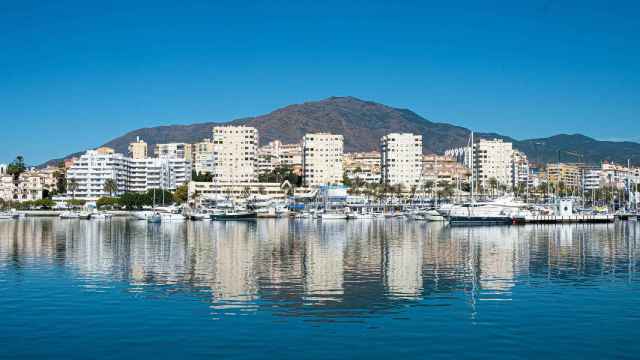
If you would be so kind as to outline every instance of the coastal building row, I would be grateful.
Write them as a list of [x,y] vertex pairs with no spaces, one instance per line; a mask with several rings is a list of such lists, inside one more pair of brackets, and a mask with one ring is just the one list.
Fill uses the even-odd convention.
[[22,173],[16,178],[12,175],[6,174],[6,166],[0,166],[0,199],[4,201],[29,201],[40,200],[49,193],[55,192],[57,185],[56,173],[59,169],[51,167],[40,169],[30,169]]

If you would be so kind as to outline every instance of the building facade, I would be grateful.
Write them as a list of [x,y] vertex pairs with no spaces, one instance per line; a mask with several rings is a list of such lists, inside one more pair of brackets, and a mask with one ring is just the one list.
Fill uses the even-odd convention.
[[322,185],[337,184],[341,184],[343,177],[343,169],[342,165],[343,157],[343,136],[326,133],[311,133],[305,135],[303,139],[303,177],[305,185],[309,187],[317,187]]
[[211,139],[205,139],[201,142],[192,145],[193,155],[192,157],[193,161],[193,168],[197,174],[209,174],[213,173],[214,154],[214,145]]
[[368,152],[346,153],[343,156],[343,169],[346,177],[352,181],[356,181],[371,184],[379,184],[381,181],[381,154],[377,151]]
[[259,148],[257,152],[258,173],[263,174],[273,171],[278,167],[284,167],[284,166],[293,168],[302,164],[302,145],[298,143],[296,144],[283,144],[280,140],[275,140],[270,142],[266,145]]
[[381,180],[384,185],[400,185],[406,188],[419,185],[422,173],[422,164],[423,160],[422,149],[422,136],[409,133],[392,133],[382,137],[380,141],[381,159]]
[[159,158],[163,157],[170,158],[181,159],[189,161],[193,160],[192,159],[192,148],[191,144],[185,143],[167,143],[163,144],[156,144],[155,149],[155,156]]
[[148,147],[147,143],[142,140],[138,137],[137,137],[135,142],[130,143],[128,149],[129,157],[133,159],[144,159],[148,157]]
[[213,162],[212,171],[213,181],[217,183],[248,183],[257,181],[257,152],[259,141],[258,129],[252,127],[238,126],[222,126],[213,128]]

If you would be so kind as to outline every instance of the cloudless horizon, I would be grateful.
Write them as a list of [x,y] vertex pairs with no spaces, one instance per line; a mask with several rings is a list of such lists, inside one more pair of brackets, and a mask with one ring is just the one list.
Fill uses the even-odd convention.
[[449,2],[321,1],[214,1],[155,1],[91,3],[73,0],[50,2],[0,0],[0,67],[0,118],[3,125],[0,137],[0,163],[7,163],[20,153],[30,165],[100,145],[133,129],[152,126],[228,120],[264,114],[283,106],[337,96],[351,96],[411,110],[431,121],[449,123],[485,132],[494,132],[520,139],[544,137],[560,133],[579,133],[602,140],[640,141],[639,111],[640,89],[640,3],[628,1],[609,3],[594,1],[457,1]]

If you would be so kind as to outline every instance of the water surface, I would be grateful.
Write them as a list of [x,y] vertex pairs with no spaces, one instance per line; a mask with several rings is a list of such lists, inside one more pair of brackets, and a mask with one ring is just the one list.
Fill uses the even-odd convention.
[[0,341],[3,359],[33,358],[100,359],[154,356],[158,358],[289,358],[312,359],[351,358],[384,359],[394,355],[412,358],[640,358],[640,329],[639,226],[635,223],[584,225],[460,228],[398,219],[323,223],[312,220],[261,220],[254,223],[193,222],[180,224],[154,224],[116,219],[110,222],[48,219],[29,219],[0,222]]

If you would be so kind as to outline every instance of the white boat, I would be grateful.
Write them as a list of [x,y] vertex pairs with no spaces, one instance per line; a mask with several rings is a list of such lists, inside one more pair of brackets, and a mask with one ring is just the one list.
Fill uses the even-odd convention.
[[160,216],[162,220],[162,222],[181,222],[186,220],[186,218],[184,215],[176,213],[169,213],[159,212]]
[[62,219],[79,219],[80,217],[80,213],[76,211],[64,211],[58,216]]
[[347,218],[347,214],[343,212],[342,212],[328,211],[330,212],[325,212],[321,214],[321,219],[324,220],[346,220]]
[[427,210],[423,213],[424,219],[424,220],[431,221],[445,221],[445,217],[438,212],[438,211],[434,209],[429,209],[431,210]]
[[0,220],[17,219],[20,217],[20,214],[12,212],[2,212],[4,213],[0,213]]
[[162,221],[162,216],[158,212],[154,213],[145,220],[149,223],[161,223]]
[[105,212],[102,212],[96,211],[92,213],[91,214],[90,218],[93,220],[109,220],[111,219],[113,215],[109,213]]
[[155,214],[155,212],[153,211],[137,211],[130,214],[136,219],[139,220],[147,220]]

